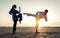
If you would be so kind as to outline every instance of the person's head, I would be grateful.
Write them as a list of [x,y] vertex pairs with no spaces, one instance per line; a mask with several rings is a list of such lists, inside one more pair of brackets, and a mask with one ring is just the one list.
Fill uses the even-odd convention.
[[15,9],[16,7],[15,3],[12,7],[13,8]]
[[47,8],[44,12],[48,13],[48,12]]
[[44,12],[44,14],[45,16],[48,12],[47,8]]

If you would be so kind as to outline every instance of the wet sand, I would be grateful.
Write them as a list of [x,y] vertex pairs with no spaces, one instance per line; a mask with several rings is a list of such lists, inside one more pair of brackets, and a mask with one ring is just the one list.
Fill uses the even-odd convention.
[[39,33],[34,32],[36,31],[34,27],[17,27],[16,34],[12,34],[12,27],[0,27],[0,38],[60,38],[60,27],[40,27],[39,32]]

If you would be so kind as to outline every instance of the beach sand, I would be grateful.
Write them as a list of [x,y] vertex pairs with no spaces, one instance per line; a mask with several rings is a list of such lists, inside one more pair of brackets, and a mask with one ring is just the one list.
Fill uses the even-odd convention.
[[40,27],[39,31],[38,29],[39,33],[34,32],[36,31],[34,27],[17,27],[16,34],[12,34],[12,27],[0,27],[0,38],[60,38],[60,27]]

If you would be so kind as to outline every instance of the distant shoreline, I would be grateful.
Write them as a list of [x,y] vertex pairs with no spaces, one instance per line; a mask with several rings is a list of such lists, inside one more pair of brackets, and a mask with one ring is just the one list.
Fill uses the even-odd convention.
[[[60,27],[38,27],[41,28],[60,28]],[[3,27],[12,27],[10,26],[0,26],[0,28]],[[20,27],[19,25],[18,29]],[[23,27],[24,27],[24,26],[20,26]],[[36,27],[31,27],[34,28]],[[29,28],[28,26],[27,28]],[[25,27],[26,27],[27,26],[25,26]]]

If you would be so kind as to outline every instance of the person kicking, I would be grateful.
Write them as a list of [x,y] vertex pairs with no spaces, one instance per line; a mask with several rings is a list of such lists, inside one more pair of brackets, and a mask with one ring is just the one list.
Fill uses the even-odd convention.
[[37,12],[36,13],[36,14],[24,13],[23,14],[28,16],[32,16],[36,18],[36,24],[35,29],[36,27],[36,33],[38,33],[38,30],[39,20],[42,18],[46,19],[44,20],[47,21],[47,16],[48,10],[46,10],[48,9],[44,10],[44,12],[39,11]]

